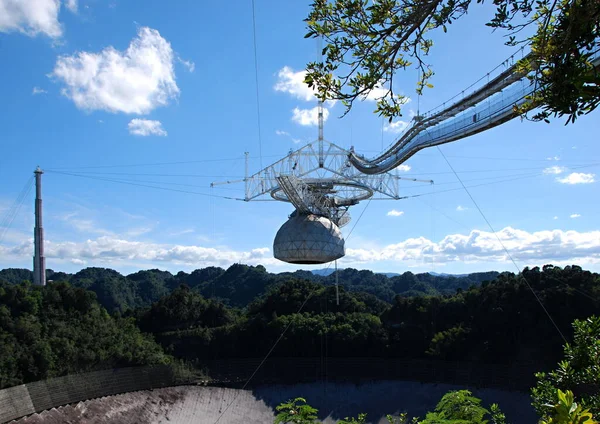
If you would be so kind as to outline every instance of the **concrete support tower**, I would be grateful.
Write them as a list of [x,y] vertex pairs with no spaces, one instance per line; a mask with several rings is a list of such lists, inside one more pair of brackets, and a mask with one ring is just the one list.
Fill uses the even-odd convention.
[[34,240],[34,262],[33,264],[34,284],[44,286],[46,285],[46,270],[44,252],[44,239],[42,221],[42,212],[41,177],[43,172],[38,166],[34,172],[35,176],[36,191],[35,206],[35,217]]

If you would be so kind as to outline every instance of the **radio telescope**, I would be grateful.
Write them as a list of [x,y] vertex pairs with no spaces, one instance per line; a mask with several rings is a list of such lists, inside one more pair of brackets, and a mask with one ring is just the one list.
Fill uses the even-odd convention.
[[[450,101],[422,115],[417,115],[403,134],[387,149],[378,156],[369,160],[354,152],[353,148],[346,150],[323,139],[323,110],[321,102],[318,108],[319,135],[318,140],[290,153],[285,157],[253,175],[245,177],[245,201],[252,201],[268,195],[275,200],[289,202],[296,208],[287,221],[279,230],[274,240],[274,257],[283,261],[296,264],[317,264],[329,262],[344,256],[345,252],[344,240],[339,229],[351,220],[347,209],[378,194],[383,199],[400,199],[399,180],[423,181],[398,177],[396,168],[422,149],[459,140],[500,125],[520,115],[519,108],[535,93],[536,87],[520,69],[515,59],[517,52],[487,75],[487,82],[469,93],[462,92],[462,97],[456,96]],[[595,67],[600,66],[600,56],[597,51],[589,61]]]
[[350,163],[352,152],[323,139],[323,105],[318,103],[318,118],[319,130],[318,139],[294,151],[290,151],[285,157],[252,175],[247,174],[243,180],[211,183],[211,186],[244,182],[245,186],[244,201],[264,200],[266,196],[271,200],[289,202],[296,208],[276,234],[273,247],[274,257],[285,262],[296,264],[324,264],[345,256],[345,244],[340,228],[350,222],[349,208],[376,195],[381,199],[397,200],[401,198],[399,191],[399,180],[425,181],[400,177],[394,169],[374,175],[363,174]]

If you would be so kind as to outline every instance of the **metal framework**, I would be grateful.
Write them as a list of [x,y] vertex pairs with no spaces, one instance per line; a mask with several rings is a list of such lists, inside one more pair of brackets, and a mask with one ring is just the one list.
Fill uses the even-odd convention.
[[[517,116],[516,106],[521,106],[536,89],[525,75],[520,72],[513,55],[513,64],[497,68],[498,74],[481,86],[448,106],[444,105],[421,116],[416,116],[408,130],[387,149],[374,159],[367,159],[355,153],[353,148],[347,150],[323,139],[323,105],[319,102],[318,109],[319,134],[317,140],[289,153],[283,158],[252,175],[248,175],[248,163],[246,158],[246,174],[243,180],[210,184],[214,185],[245,182],[245,201],[266,200],[286,201],[292,203],[300,215],[313,215],[326,217],[340,227],[349,221],[348,208],[364,200],[380,194],[380,199],[401,199],[399,181],[404,180],[427,182],[433,181],[402,178],[395,169],[421,149],[458,140],[497,126]],[[591,63],[597,67],[600,63],[600,57],[596,56]]]
[[211,186],[245,182],[245,201],[270,200],[283,201],[292,203],[299,213],[320,215],[333,220],[338,225],[345,225],[349,221],[348,208],[375,195],[382,199],[396,200],[402,198],[399,185],[400,181],[432,182],[432,181],[401,177],[395,169],[376,175],[367,175],[354,168],[350,163],[351,152],[325,140],[321,139],[306,145],[295,151],[291,151],[283,158],[252,175],[247,175],[243,180],[220,182],[213,182]]
[[[520,72],[517,64],[513,64],[482,86],[449,106],[443,105],[441,110],[433,110],[424,115],[415,117],[412,126],[391,146],[374,159],[367,159],[352,152],[350,159],[352,166],[363,173],[371,175],[383,173],[395,168],[403,163],[416,153],[425,148],[447,143],[471,136],[502,124],[518,116],[517,107],[523,105],[534,92],[536,88],[526,75]],[[598,67],[600,63],[600,56],[595,56],[592,61],[592,65]],[[526,55],[525,60],[530,58]]]
[[287,156],[252,175],[248,175],[248,153],[246,153],[245,178],[242,180],[211,183],[212,187],[223,184],[244,183],[245,189],[244,201],[271,200],[288,202],[294,205],[298,214],[305,215],[309,214],[326,217],[340,227],[350,222],[349,207],[379,194],[381,199],[397,200],[401,198],[399,183],[402,180],[433,183],[434,181],[400,177],[397,171],[392,170],[374,175],[368,175],[352,166],[350,160],[352,152],[323,139],[323,105],[318,103],[318,139],[294,151],[290,150]]

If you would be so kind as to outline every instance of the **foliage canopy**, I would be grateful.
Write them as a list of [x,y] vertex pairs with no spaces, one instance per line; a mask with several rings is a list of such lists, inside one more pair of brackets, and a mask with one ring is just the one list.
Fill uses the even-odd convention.
[[[432,35],[438,32],[447,32],[450,24],[465,15],[474,2],[469,0],[315,0],[306,21],[308,29],[306,37],[323,37],[326,44],[323,50],[324,61],[308,63],[305,83],[315,88],[321,100],[333,99],[342,101],[348,113],[355,101],[370,96],[377,98],[376,113],[391,119],[401,115],[401,109],[408,99],[393,85],[396,73],[414,65],[420,73],[416,91],[420,95],[425,87],[432,88],[430,81],[434,71],[425,60],[433,45]],[[589,59],[600,51],[600,3],[596,0],[492,0],[497,10],[486,26],[506,32],[508,46],[528,45],[532,53],[520,62],[520,70],[532,79],[538,89],[519,112],[523,113],[540,105],[541,111],[532,117],[536,120],[546,119],[551,116],[567,116],[567,122],[573,122],[579,115],[591,112],[600,104],[600,73],[593,68]],[[475,0],[478,5],[484,0]]]

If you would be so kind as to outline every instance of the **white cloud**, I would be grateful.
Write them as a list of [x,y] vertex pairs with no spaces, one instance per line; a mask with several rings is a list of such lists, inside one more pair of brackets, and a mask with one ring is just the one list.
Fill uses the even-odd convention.
[[45,94],[47,93],[47,91],[43,89],[38,87],[34,87],[32,91],[32,95]]
[[[293,111],[292,121],[299,124],[303,126],[314,126],[318,125],[318,107],[315,107],[311,109],[304,109],[294,108]],[[325,122],[329,115],[329,110],[323,107],[323,121]]]
[[566,171],[566,169],[565,167],[557,166],[553,166],[551,167],[545,168],[543,171],[544,174],[550,174],[557,175],[562,173]]
[[142,136],[148,136],[152,135],[161,136],[167,136],[167,132],[162,128],[161,122],[156,120],[137,119],[133,119],[129,122],[128,127],[130,134]]
[[62,93],[73,101],[77,107],[86,110],[103,110],[115,113],[120,112],[131,114],[147,114],[157,107],[166,105],[180,93],[176,83],[173,64],[174,54],[169,42],[162,37],[158,31],[142,26],[124,53],[109,46],[98,53],[80,52],[70,56],[59,56],[51,76],[65,84]]
[[307,101],[311,101],[316,99],[314,90],[304,83],[304,79],[306,74],[305,70],[294,72],[292,68],[285,66],[277,73],[277,81],[274,87],[276,91],[287,93],[300,100]]
[[398,121],[387,124],[385,124],[384,129],[385,132],[389,132],[398,134],[402,132],[409,126],[409,122],[405,121]]
[[0,0],[0,32],[8,33],[13,32],[19,32],[31,36],[42,34],[55,39],[61,37],[63,32],[60,24],[58,20],[58,15],[60,8],[60,0]]
[[[140,263],[200,267],[212,265],[219,266],[228,266],[234,263],[260,264],[278,266],[283,264],[274,259],[267,247],[239,251],[225,247],[214,248],[195,245],[182,245],[128,240],[125,236],[110,234],[80,242],[47,240],[45,252],[50,263],[81,261],[92,266],[104,265],[116,267]],[[411,266],[433,261],[440,265],[455,263],[511,263],[493,232],[474,230],[467,234],[449,234],[438,242],[422,237],[406,239],[398,243],[382,246],[354,242],[348,243],[344,262],[350,266],[367,263],[371,264],[384,261]],[[600,265],[600,231],[579,232],[575,231],[549,230],[530,232],[507,227],[497,233],[503,243],[520,266],[537,265],[551,263],[556,264]],[[29,260],[33,251],[33,242],[29,235],[22,234],[12,241],[13,245],[3,244],[0,248],[0,258]],[[356,249],[351,246],[365,246]]]
[[408,165],[402,164],[396,167],[396,169],[400,171],[407,172],[411,170],[411,167]]
[[[192,245],[177,245],[148,242],[131,241],[119,236],[102,236],[92,240],[87,240],[83,242],[54,242],[50,240],[45,243],[45,255],[48,261],[56,261],[60,260],[79,263],[98,264],[111,264],[115,265],[136,262],[168,263],[176,265],[186,265],[199,267],[212,265],[219,266],[228,266],[234,263],[263,264],[277,264],[276,260],[271,256],[269,248],[265,247],[252,249],[248,251],[237,251],[225,248],[215,248]],[[33,241],[29,239],[13,247],[0,246],[0,257],[26,257],[31,256],[33,249]]]
[[456,209],[456,211],[465,211],[469,209],[466,207],[461,206],[463,205],[458,205]]
[[290,134],[288,132],[280,130],[275,130],[275,134],[279,136],[288,136],[289,138]]
[[571,218],[573,219],[581,217],[581,215],[579,214],[571,214],[570,217]]
[[405,213],[402,211],[400,211],[393,209],[387,212],[387,216],[391,216],[398,217],[403,215]]
[[560,157],[558,156],[555,156],[551,157],[547,157],[546,160],[551,161],[559,161],[560,159]]
[[[377,101],[389,93],[389,89],[383,87],[383,81],[379,81],[381,82],[373,88],[367,95],[362,97],[362,100],[371,101]],[[401,104],[405,105],[412,101],[411,97],[406,97],[402,100]]]
[[78,9],[78,0],[66,0],[65,5],[72,13],[77,13]]
[[558,220],[558,216],[554,216],[553,218],[554,220]]
[[363,97],[363,100],[373,101],[377,101],[388,93],[389,93],[389,89],[386,89],[378,85],[370,91],[367,95]]
[[595,182],[595,174],[589,173],[572,173],[567,176],[563,178],[557,178],[557,181],[564,184],[587,184]]
[[[408,265],[432,260],[437,264],[446,264],[456,262],[472,263],[483,262],[496,262],[509,263],[510,260],[493,233],[474,229],[468,234],[454,234],[445,236],[442,240],[436,243],[424,237],[406,239],[399,243],[371,249],[358,249],[348,248],[345,260],[356,264],[383,261],[395,261]],[[555,263],[600,264],[600,231],[579,232],[575,231],[549,230],[530,232],[507,227],[497,233],[500,238],[515,260],[522,266]]]
[[195,63],[191,61],[187,61],[179,57],[178,56],[178,61],[186,67],[190,73],[193,73],[195,70]]

